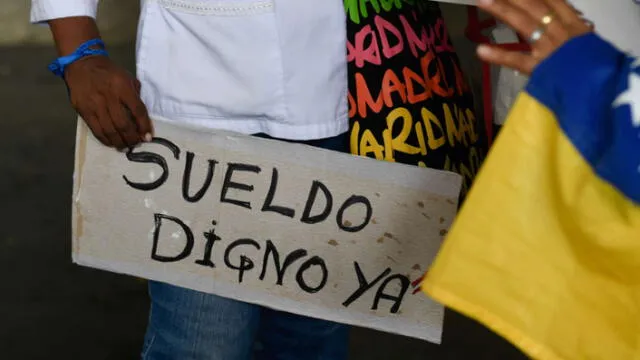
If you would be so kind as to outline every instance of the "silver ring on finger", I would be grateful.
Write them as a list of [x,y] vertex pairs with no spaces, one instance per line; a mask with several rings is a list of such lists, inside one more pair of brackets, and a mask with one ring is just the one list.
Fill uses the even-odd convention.
[[528,40],[529,44],[533,44],[540,40],[544,34],[545,33],[545,29],[541,27],[538,27],[533,31]]

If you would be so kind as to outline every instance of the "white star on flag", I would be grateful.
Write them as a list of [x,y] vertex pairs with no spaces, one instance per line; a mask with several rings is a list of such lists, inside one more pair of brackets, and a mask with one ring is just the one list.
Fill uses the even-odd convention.
[[640,127],[640,76],[632,71],[629,76],[629,88],[617,97],[613,104],[614,108],[626,105],[630,105],[632,125],[635,127]]

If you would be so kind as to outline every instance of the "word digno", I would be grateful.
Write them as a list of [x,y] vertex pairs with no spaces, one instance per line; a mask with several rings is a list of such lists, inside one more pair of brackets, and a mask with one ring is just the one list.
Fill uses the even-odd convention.
[[434,257],[455,214],[461,179],[453,173],[367,159],[306,146],[223,132],[214,133],[176,127],[156,120],[156,139],[123,154],[99,145],[80,120],[77,137],[74,195],[74,220],[73,259],[79,264],[142,277],[299,314],[367,327],[439,342],[442,330],[443,308],[415,290]]

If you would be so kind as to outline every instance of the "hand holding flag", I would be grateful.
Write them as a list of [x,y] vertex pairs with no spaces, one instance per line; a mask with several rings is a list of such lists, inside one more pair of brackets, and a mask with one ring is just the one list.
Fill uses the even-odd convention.
[[[533,71],[525,92],[520,95],[484,164],[440,252],[423,283],[423,290],[434,299],[483,323],[519,347],[535,360],[640,359],[638,336],[640,330],[640,187],[640,60],[631,58],[594,34],[578,25],[577,14],[572,18],[561,0],[493,0],[492,11],[531,38],[538,47],[531,54],[495,53],[494,62],[524,71]],[[559,18],[550,22],[544,34],[535,35],[532,25],[522,14],[543,14],[542,8],[533,13],[533,3],[550,5]],[[558,25],[572,24],[553,33],[550,26],[560,19]]]

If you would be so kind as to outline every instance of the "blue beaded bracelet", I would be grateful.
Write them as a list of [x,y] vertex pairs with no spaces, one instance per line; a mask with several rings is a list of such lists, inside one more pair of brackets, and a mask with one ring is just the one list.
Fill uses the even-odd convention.
[[[92,39],[80,45],[72,54],[58,58],[51,63],[48,67],[53,74],[60,77],[64,77],[64,74],[66,67],[80,59],[85,57],[98,55],[103,56],[108,56],[108,52],[106,51],[104,42],[100,39]],[[91,49],[95,46],[99,46],[99,49]]]

